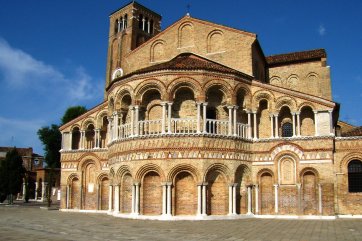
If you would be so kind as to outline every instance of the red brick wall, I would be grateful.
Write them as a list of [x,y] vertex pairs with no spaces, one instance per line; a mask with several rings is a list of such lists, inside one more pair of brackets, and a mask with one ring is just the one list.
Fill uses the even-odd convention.
[[101,187],[100,194],[101,196],[100,201],[101,199],[100,208],[102,210],[108,210],[109,200],[109,182],[108,178],[104,178],[101,183]]
[[70,207],[73,209],[79,209],[80,199],[80,183],[79,179],[73,179],[71,187],[71,203]]
[[143,191],[141,195],[142,205],[141,213],[145,215],[161,215],[162,213],[162,189],[160,176],[155,172],[150,172],[145,175],[145,176],[143,180],[142,191]]
[[283,214],[292,215],[297,214],[298,210],[298,194],[296,185],[288,185],[286,186],[282,185],[278,187],[279,191],[278,196],[279,214]]
[[208,188],[208,198],[207,196],[208,204],[208,208],[207,213],[210,215],[226,215],[228,212],[228,185],[226,180],[224,176],[220,173],[216,171],[212,171],[212,172],[208,174],[208,178],[207,181],[209,185]]
[[318,213],[318,191],[316,183],[316,178],[313,172],[308,172],[303,175],[302,192],[302,204],[303,214],[308,215],[317,215]]
[[132,192],[133,182],[132,177],[130,174],[126,174],[123,178],[123,181],[121,187],[120,198],[121,202],[120,207],[121,205],[120,211],[123,213],[131,213],[132,209]]
[[260,214],[274,214],[275,212],[274,206],[275,200],[273,186],[273,179],[271,175],[267,173],[266,173],[261,176],[260,181]]
[[175,182],[174,193],[175,206],[174,204],[174,213],[177,215],[194,215],[196,214],[197,204],[197,189],[195,181],[192,176],[192,175],[187,172],[182,172],[177,175]]

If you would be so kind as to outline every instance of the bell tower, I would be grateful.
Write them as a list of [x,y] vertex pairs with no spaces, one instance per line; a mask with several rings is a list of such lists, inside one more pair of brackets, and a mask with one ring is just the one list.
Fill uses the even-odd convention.
[[133,1],[112,13],[110,16],[110,24],[108,46],[108,51],[106,75],[106,83],[105,87],[107,88],[112,81],[112,80],[125,74],[126,74],[125,65],[126,64],[124,60],[125,56],[152,37],[161,31],[160,27],[161,19],[160,15],[134,1]]

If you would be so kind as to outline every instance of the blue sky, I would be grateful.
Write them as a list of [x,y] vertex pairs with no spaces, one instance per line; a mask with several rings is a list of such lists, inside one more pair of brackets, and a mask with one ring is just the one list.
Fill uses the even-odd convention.
[[[58,124],[66,108],[73,105],[84,105],[89,109],[103,100],[103,94],[107,48],[107,38],[109,27],[108,17],[110,13],[129,2],[121,0],[100,1],[96,0],[39,0],[35,1],[19,0],[1,1],[0,14],[0,99],[1,103],[0,114],[0,146],[34,147],[35,152],[43,154],[42,146],[37,137],[36,132],[40,127],[54,123]],[[273,1],[247,1],[231,0],[227,1],[205,0],[139,0],[138,2],[161,14],[163,18],[162,30],[185,15],[189,3],[191,16],[235,28],[257,33],[265,55],[277,54],[319,48],[326,49],[331,72],[333,100],[341,104],[340,119],[356,125],[362,125],[362,0],[340,1],[324,1],[320,0],[304,1],[279,0]]]

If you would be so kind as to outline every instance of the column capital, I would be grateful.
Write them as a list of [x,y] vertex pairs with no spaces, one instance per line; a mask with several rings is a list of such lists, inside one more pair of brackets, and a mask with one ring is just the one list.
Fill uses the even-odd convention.
[[274,113],[274,115],[273,113],[274,117],[278,117],[279,115],[279,113]]
[[326,110],[330,113],[334,112],[333,111],[333,108],[332,110]]
[[257,110],[252,110],[251,113],[256,114],[257,114]]
[[314,114],[318,114],[320,112],[317,110],[313,110]]
[[172,182],[166,182],[167,187],[168,186],[172,186]]
[[254,184],[255,189],[258,189],[259,188],[259,184]]
[[140,108],[140,106],[138,105],[134,105],[134,107],[136,110]]
[[208,182],[203,182],[203,186],[207,186],[208,184]]
[[202,102],[196,102],[196,105],[202,105],[204,103]]
[[274,184],[273,186],[277,188],[279,187],[279,184]]
[[296,115],[296,112],[291,112],[292,115]]
[[296,183],[297,188],[300,189],[301,187],[301,183]]
[[139,186],[141,184],[138,182],[134,182],[135,187],[136,186]]
[[168,102],[164,101],[163,100],[160,104],[162,105],[160,106],[166,106]]
[[203,102],[203,104],[202,102],[203,106],[207,106],[208,104],[208,102]]
[[233,105],[234,109],[237,109],[235,110],[239,109],[239,106],[238,105]]
[[229,109],[233,109],[235,107],[232,105],[227,105],[228,110]]
[[251,112],[251,110],[249,109],[244,108],[243,110],[248,114],[252,113]]
[[300,111],[296,111],[295,113],[296,115],[300,115],[302,113]]

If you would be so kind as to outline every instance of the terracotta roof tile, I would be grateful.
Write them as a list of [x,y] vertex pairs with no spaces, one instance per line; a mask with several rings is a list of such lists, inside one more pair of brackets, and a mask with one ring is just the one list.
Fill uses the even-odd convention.
[[358,126],[360,127],[353,128],[353,129],[343,133],[342,134],[343,137],[361,136],[362,136],[362,126]]
[[128,75],[138,74],[157,71],[168,70],[204,70],[208,71],[225,73],[230,74],[242,75],[246,77],[251,77],[238,71],[223,65],[193,54],[191,53],[182,53],[169,61],[151,66],[141,69],[135,71]]
[[299,52],[295,52],[284,54],[274,55],[266,57],[266,58],[268,65],[278,65],[291,63],[308,61],[309,60],[315,60],[323,58],[326,58],[326,51],[323,49],[314,49],[316,50],[303,51]]

